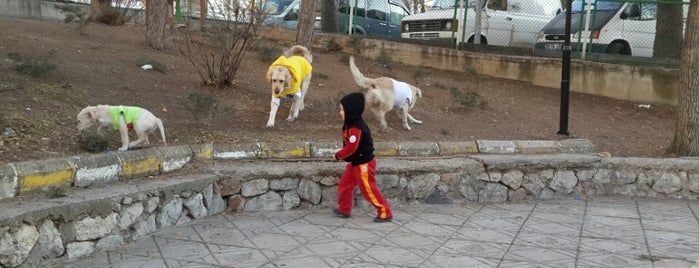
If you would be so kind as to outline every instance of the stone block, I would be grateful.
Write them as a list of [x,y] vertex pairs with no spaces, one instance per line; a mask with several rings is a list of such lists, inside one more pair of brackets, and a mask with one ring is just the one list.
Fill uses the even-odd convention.
[[260,158],[261,152],[259,145],[254,143],[250,143],[248,144],[215,144],[213,147],[213,152],[214,159],[251,159]]
[[327,158],[334,159],[334,154],[342,148],[342,144],[339,142],[315,142],[310,144],[310,156],[314,158]]
[[375,148],[374,154],[377,156],[398,156],[398,154],[399,148],[397,143],[395,142],[374,142],[374,150]]
[[310,143],[306,142],[291,142],[289,143],[261,143],[259,144],[261,151],[261,158],[303,158],[311,156],[310,149]]
[[214,158],[214,145],[212,144],[195,144],[193,145],[189,145],[193,155],[193,159],[198,160],[213,160]]
[[431,142],[399,142],[398,145],[398,156],[434,156],[439,155],[439,147],[437,143]]
[[478,148],[480,153],[504,154],[512,154],[517,153],[517,147],[514,141],[492,140],[477,140]]
[[121,162],[118,156],[114,154],[101,154],[95,155],[74,157],[70,159],[75,166],[76,170],[74,182],[73,181],[74,186],[85,187],[96,184],[118,180],[121,175],[121,169],[122,167]]
[[51,188],[69,188],[73,182],[75,171],[75,166],[66,159],[52,159],[54,160],[32,161],[19,163],[15,165],[20,187],[19,194],[23,194],[51,190]]
[[475,141],[468,141],[464,142],[438,142],[439,151],[440,155],[460,155],[478,153],[478,147]]
[[0,200],[6,198],[15,197],[18,193],[18,184],[19,180],[16,172],[14,166],[9,164],[5,165],[0,165]]
[[595,145],[587,139],[569,139],[558,141],[559,153],[570,153],[587,154],[595,152]]
[[193,157],[193,153],[191,147],[184,145],[186,146],[181,146],[163,147],[157,148],[163,156],[163,161],[162,172],[168,172],[180,169],[190,162]]
[[558,144],[556,141],[538,140],[519,140],[515,142],[516,146],[519,153],[526,154],[552,154],[558,152]]
[[162,169],[163,155],[158,150],[150,148],[152,149],[143,149],[116,153],[122,161],[122,171],[123,177],[127,179],[138,178],[153,175],[159,175]]

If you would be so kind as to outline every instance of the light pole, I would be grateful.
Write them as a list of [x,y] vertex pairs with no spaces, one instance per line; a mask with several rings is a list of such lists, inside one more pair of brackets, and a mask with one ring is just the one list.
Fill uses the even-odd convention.
[[571,30],[572,0],[568,0],[566,4],[565,33],[565,37],[563,49],[562,75],[561,84],[560,118],[559,130],[556,134],[569,136],[568,127],[568,122],[570,83],[570,72],[571,52],[570,35]]

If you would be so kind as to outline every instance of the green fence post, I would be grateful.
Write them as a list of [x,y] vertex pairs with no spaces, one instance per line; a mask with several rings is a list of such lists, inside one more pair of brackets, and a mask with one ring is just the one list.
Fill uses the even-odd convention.
[[181,13],[181,9],[180,0],[175,0],[175,17],[177,24],[181,24],[182,18]]

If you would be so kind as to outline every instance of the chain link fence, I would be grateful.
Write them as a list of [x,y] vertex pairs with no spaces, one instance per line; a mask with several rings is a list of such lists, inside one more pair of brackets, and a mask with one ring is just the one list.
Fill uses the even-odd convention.
[[[335,19],[337,26],[333,32],[392,38],[396,41],[410,42],[477,51],[488,51],[498,53],[513,53],[550,57],[561,57],[565,35],[565,0],[344,0],[335,0],[337,13]],[[588,60],[644,65],[678,66],[681,53],[689,0],[669,0],[659,1],[641,0],[633,1],[611,0],[573,0],[571,12],[571,46],[574,58]]]
[[[571,31],[571,48],[574,56],[580,59],[631,64],[677,66],[680,59],[689,1],[622,1],[618,0],[596,1],[588,1],[576,0],[572,2]],[[541,34],[534,50],[537,55],[550,56],[560,56],[564,38],[565,14],[560,14],[541,30]]]
[[[320,31],[390,39],[394,41],[421,43],[426,45],[443,46],[467,50],[497,53],[513,53],[549,57],[561,57],[565,38],[565,7],[568,0],[323,0],[316,3],[316,28]],[[689,0],[637,0],[633,1],[611,0],[573,0],[571,4],[571,42],[572,56],[578,59],[629,64],[675,67],[679,65],[688,9]],[[207,0],[207,19],[222,20],[247,21],[246,10],[256,8],[265,11],[263,26],[273,26],[296,30],[301,0]],[[200,0],[174,0],[176,15],[198,17]],[[142,7],[143,0],[114,0],[115,6]],[[78,2],[87,0],[71,0]]]

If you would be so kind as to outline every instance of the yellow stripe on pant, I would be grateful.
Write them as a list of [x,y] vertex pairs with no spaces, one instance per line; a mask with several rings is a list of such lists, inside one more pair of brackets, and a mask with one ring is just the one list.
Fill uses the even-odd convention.
[[366,163],[358,166],[360,170],[360,177],[367,196],[372,204],[381,211],[379,217],[382,218],[387,218],[386,212],[386,208],[379,202],[374,193],[369,182],[368,163]]

